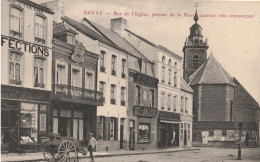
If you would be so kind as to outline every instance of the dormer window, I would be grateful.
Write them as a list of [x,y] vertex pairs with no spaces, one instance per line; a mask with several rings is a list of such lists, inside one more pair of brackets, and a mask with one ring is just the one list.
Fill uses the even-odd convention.
[[74,45],[76,44],[75,40],[75,36],[70,34],[67,34],[67,43]]

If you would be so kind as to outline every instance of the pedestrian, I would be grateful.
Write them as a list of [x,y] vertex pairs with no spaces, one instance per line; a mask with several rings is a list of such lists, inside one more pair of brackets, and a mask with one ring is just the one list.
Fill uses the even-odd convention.
[[94,162],[93,153],[93,152],[95,149],[97,142],[95,138],[93,137],[93,133],[89,133],[88,148],[89,153],[90,151],[91,162]]

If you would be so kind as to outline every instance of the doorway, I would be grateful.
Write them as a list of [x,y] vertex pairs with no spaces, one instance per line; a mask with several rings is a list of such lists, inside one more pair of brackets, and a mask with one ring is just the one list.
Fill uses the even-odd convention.
[[18,123],[19,113],[17,110],[13,109],[2,110],[4,109],[2,107],[1,114],[1,151],[3,152],[7,151],[8,152],[17,152],[19,142],[18,133]]
[[124,145],[123,138],[123,134],[124,126],[122,125],[120,125],[120,149],[123,149],[123,143]]
[[129,132],[130,130],[129,143],[129,150],[134,150],[135,148],[135,131],[134,130],[135,126],[134,128],[135,122],[136,121],[130,120],[130,128]]
[[184,130],[184,144],[186,147],[187,143],[187,130]]

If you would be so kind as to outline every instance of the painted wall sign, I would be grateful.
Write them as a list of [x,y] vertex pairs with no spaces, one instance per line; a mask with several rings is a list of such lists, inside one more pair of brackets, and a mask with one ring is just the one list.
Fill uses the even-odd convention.
[[1,35],[1,47],[6,46],[10,49],[19,50],[17,51],[32,53],[30,54],[40,55],[46,57],[48,57],[50,53],[49,49],[47,47],[31,43],[9,37]]
[[136,106],[134,108],[134,115],[139,116],[151,117],[155,117],[157,113],[157,109],[148,107]]

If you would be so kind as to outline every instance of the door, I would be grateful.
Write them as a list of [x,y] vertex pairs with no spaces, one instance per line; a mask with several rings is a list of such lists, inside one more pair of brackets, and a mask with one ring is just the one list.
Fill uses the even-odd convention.
[[130,150],[134,150],[134,149],[135,145],[134,147],[135,143],[135,136],[134,129],[132,126],[130,129],[130,134],[129,147]]
[[122,125],[120,125],[120,149],[123,149],[123,143],[124,145],[123,138],[123,134],[124,126]]
[[187,143],[187,130],[184,130],[184,144],[186,147]]
[[18,135],[18,111],[16,110],[3,110],[2,108],[1,115],[1,150],[3,151],[16,152],[18,148],[18,142],[19,144]]

